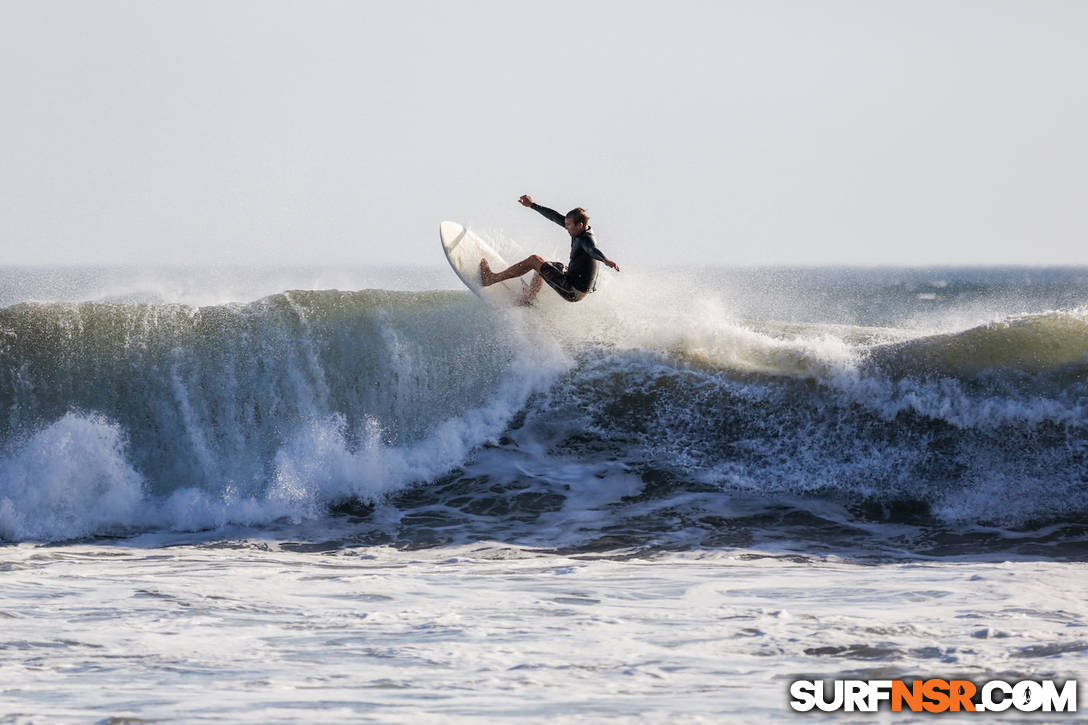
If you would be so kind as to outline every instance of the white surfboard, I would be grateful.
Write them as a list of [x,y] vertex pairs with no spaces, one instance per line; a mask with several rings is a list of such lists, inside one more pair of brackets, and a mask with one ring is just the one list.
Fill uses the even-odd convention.
[[[508,280],[484,287],[480,283],[480,261],[485,258],[493,271],[500,271],[510,266],[491,246],[461,224],[450,221],[443,221],[440,225],[440,235],[443,248],[451,267],[465,285],[480,298],[497,306],[505,307],[514,306],[523,297],[530,275],[517,279]],[[550,292],[545,287],[537,297],[542,297],[545,292]]]

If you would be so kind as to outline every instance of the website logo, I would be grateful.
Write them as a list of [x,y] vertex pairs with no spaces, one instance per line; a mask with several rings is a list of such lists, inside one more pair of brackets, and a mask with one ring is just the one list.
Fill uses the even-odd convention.
[[1077,680],[1067,680],[1061,683],[1051,680],[1007,682],[1002,680],[991,680],[978,685],[968,680],[949,680],[932,678],[925,680],[796,680],[789,685],[790,707],[797,712],[812,711],[877,712],[883,707],[895,712],[933,713],[954,712],[1002,712],[1011,708],[1020,712],[1077,712]]

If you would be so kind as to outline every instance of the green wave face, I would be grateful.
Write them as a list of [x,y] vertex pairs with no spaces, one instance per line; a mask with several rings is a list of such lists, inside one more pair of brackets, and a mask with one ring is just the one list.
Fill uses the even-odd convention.
[[287,292],[244,305],[201,307],[135,304],[22,304],[0,310],[0,441],[9,446],[71,412],[94,414],[116,423],[125,433],[129,458],[156,491],[229,482],[246,490],[263,487],[276,452],[294,431],[311,422],[336,417],[348,433],[375,428],[389,445],[417,440],[438,422],[483,403],[496,388],[515,351],[487,315],[462,292],[356,292]]

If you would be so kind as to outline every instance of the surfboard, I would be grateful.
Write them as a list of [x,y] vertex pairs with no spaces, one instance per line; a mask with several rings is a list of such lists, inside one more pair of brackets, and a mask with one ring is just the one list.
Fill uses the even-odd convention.
[[480,273],[480,261],[485,258],[493,271],[501,271],[510,265],[486,242],[461,224],[451,221],[443,221],[440,225],[440,236],[444,252],[453,270],[464,284],[474,293],[482,299],[497,306],[507,307],[516,305],[528,286],[522,279],[529,279],[527,274],[525,278],[508,280],[485,287],[481,286]]

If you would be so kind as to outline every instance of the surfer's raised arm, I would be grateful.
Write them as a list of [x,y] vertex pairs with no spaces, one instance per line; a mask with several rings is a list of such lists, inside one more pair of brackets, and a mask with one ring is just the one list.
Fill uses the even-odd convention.
[[521,204],[536,211],[551,221],[565,227],[565,216],[553,210],[534,203],[531,196],[527,195],[522,195],[519,200]]

